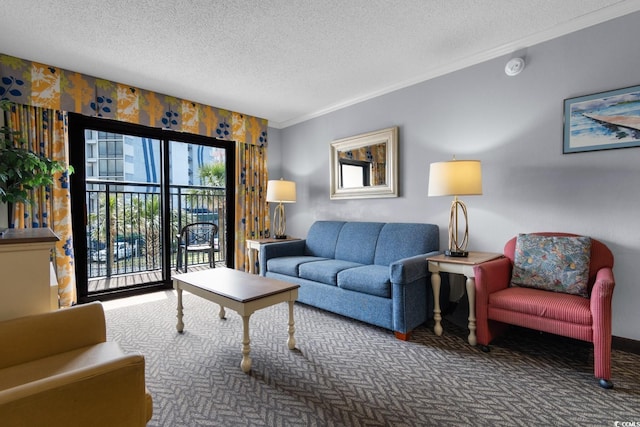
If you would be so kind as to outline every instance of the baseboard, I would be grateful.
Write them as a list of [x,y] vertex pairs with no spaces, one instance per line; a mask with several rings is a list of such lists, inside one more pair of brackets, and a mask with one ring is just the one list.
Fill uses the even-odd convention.
[[627,352],[635,354],[640,354],[640,341],[621,337],[613,336],[612,339],[612,348],[618,350]]

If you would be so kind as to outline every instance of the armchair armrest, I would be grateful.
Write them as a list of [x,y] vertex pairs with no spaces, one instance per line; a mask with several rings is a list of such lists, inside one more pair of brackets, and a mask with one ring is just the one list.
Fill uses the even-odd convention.
[[393,262],[390,266],[390,279],[393,284],[405,284],[429,277],[427,257],[433,256],[438,254],[438,251],[434,251],[429,253],[406,258]]
[[474,266],[475,284],[475,289],[476,293],[475,298],[477,343],[483,346],[488,345],[494,337],[498,336],[504,328],[505,324],[490,321],[488,317],[489,299],[489,295],[498,291],[505,289],[509,286],[512,270],[511,262],[509,258],[504,257]]
[[590,307],[593,319],[593,324],[594,330],[598,328],[606,328],[611,329],[611,307],[612,297],[615,285],[614,275],[612,269],[607,266],[598,270],[594,284],[590,296]]
[[476,303],[488,304],[488,296],[493,293],[508,287],[510,282],[512,270],[511,262],[508,258],[504,257],[474,266],[476,297]]
[[142,355],[125,355],[114,342],[96,345],[20,365],[2,369],[3,377],[0,388],[0,418],[5,426],[40,425],[55,426],[72,425],[113,426],[144,426],[150,415],[148,407],[145,383],[145,363]]
[[603,379],[606,385],[611,376],[610,360],[611,356],[612,326],[612,309],[611,305],[613,292],[615,285],[614,275],[611,267],[602,267],[597,271],[595,281],[591,291],[590,300],[590,307],[592,318],[592,328],[594,348],[594,373],[597,378],[601,378],[601,387]]
[[0,369],[88,346],[106,341],[106,327],[103,307],[98,301],[65,309],[8,320],[0,322],[0,342],[4,350],[0,352]]

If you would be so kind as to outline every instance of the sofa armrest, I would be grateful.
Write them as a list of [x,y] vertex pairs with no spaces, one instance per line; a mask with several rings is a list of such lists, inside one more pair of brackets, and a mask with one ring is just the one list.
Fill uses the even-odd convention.
[[[145,367],[143,355],[121,355],[73,369],[57,369],[61,372],[0,390],[0,418],[3,426],[45,425],[50,426],[81,425],[102,426],[144,426],[151,415],[148,405],[148,397],[145,385]],[[9,368],[4,371],[10,371],[15,368]]]
[[106,328],[103,308],[99,301],[69,308],[7,320],[0,322],[0,344],[4,350],[0,352],[0,368],[11,366],[39,359],[106,341]]
[[270,243],[262,245],[259,256],[260,274],[263,275],[266,271],[266,265],[268,260],[272,258],[291,256],[300,256],[304,255],[306,240],[302,239],[303,240],[297,240],[278,242]]
[[435,251],[428,253],[406,258],[393,262],[390,266],[390,279],[393,284],[404,284],[413,282],[428,277],[428,263],[425,258],[439,254],[439,252]]

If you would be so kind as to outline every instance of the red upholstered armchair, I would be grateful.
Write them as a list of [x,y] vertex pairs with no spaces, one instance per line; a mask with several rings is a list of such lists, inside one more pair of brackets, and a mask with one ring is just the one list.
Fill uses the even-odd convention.
[[[500,334],[510,324],[577,339],[594,343],[594,373],[602,388],[612,388],[610,366],[612,321],[611,316],[611,303],[615,282],[613,272],[614,259],[610,250],[600,241],[591,239],[587,289],[588,297],[525,287],[510,287],[514,267],[517,237],[514,237],[505,244],[504,251],[505,257],[475,266],[477,334],[477,342],[487,352],[489,343]],[[532,233],[538,236],[579,237],[573,234],[561,233]]]

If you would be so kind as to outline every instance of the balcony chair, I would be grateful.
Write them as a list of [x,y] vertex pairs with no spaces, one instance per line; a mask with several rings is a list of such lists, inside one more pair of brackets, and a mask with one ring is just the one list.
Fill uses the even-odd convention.
[[0,327],[0,423],[3,427],[34,426],[85,426],[102,427],[125,426],[145,426],[152,416],[152,399],[145,385],[145,358],[140,354],[125,354],[116,342],[106,340],[106,326],[103,308],[99,301],[69,308],[2,321]]
[[611,303],[615,282],[613,272],[614,258],[608,247],[598,240],[567,233],[535,233],[526,235],[520,235],[509,240],[504,247],[504,257],[474,267],[476,292],[477,341],[486,352],[491,341],[503,332],[509,324],[564,336],[593,343],[594,351],[594,373],[602,388],[612,388],[610,367],[612,318]]
[[209,257],[209,264],[210,268],[215,268],[214,253],[216,249],[215,244],[215,237],[218,231],[217,225],[211,222],[197,222],[186,225],[182,228],[178,237],[178,248],[176,264],[176,271],[186,273],[188,269],[188,265],[189,253],[198,252],[207,252]]

